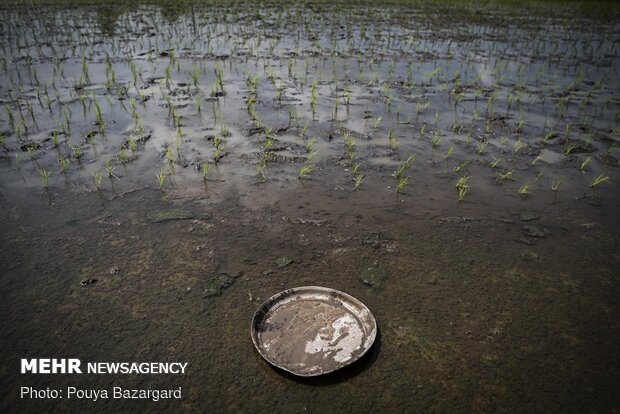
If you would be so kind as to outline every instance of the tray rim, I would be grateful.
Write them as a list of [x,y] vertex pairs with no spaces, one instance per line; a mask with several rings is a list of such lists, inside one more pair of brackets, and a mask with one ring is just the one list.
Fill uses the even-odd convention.
[[[271,365],[297,376],[304,377],[311,377],[323,375],[331,373],[346,367],[360,359],[373,347],[377,334],[377,325],[375,317],[367,306],[362,302],[356,298],[346,293],[339,290],[320,286],[309,285],[307,286],[300,286],[283,290],[271,296],[263,302],[256,310],[250,324],[250,333],[254,346],[263,359]],[[283,299],[300,292],[317,291],[327,293],[334,293],[368,312],[372,325],[368,326],[370,329],[369,335],[370,343],[360,354],[343,365],[327,371],[321,371],[317,373],[302,373],[291,370],[281,365],[272,359],[259,344],[258,332],[255,328],[259,318],[262,319],[279,299]]]

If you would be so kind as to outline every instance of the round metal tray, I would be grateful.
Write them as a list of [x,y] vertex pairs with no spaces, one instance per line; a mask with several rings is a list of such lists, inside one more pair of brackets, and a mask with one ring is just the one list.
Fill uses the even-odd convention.
[[377,330],[376,321],[367,307],[362,303],[348,294],[328,288],[313,286],[307,286],[289,289],[274,295],[259,307],[254,316],[251,325],[251,337],[258,351],[270,364],[296,375],[307,377],[329,373],[348,365],[362,357],[372,345],[376,337]]

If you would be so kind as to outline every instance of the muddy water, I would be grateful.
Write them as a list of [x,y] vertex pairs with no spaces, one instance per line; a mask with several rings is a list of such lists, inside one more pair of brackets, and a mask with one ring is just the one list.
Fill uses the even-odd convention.
[[[617,188],[619,65],[616,25],[566,7],[549,14],[530,9],[524,21],[501,9],[465,14],[452,10],[461,28],[419,5],[400,9],[289,10],[290,14],[267,7],[258,15],[237,8],[184,10],[175,18],[171,11],[148,6],[118,14],[85,8],[64,15],[55,9],[42,9],[32,16],[12,10],[5,16],[25,22],[2,33],[6,69],[0,81],[4,111],[0,120],[4,141],[0,163],[0,308],[2,312],[2,411],[57,410],[61,411],[320,412],[485,411],[523,412],[610,411],[618,407],[619,368],[617,363],[620,203]],[[322,379],[301,381],[270,368],[254,350],[248,331],[252,315],[262,301],[283,289],[303,285],[320,285],[342,290],[362,300],[377,318],[380,334],[372,352],[345,371]],[[86,361],[188,361],[188,374],[181,376],[19,376],[20,357],[76,357]],[[21,385],[37,387],[126,388],[183,388],[183,401],[23,401],[17,393]],[[416,157],[402,175],[409,180],[398,194],[395,172],[411,153]],[[468,191],[459,203],[456,180],[465,175]],[[299,179],[299,170],[313,152],[309,174]],[[105,128],[96,125],[95,102],[100,106]],[[216,69],[224,75],[224,93],[218,93]],[[88,65],[89,83],[82,79],[82,55]],[[281,269],[275,261],[285,255],[294,261]],[[316,108],[311,112],[312,86],[316,80]],[[135,86],[129,61],[139,69]],[[51,173],[45,189],[40,169]],[[166,174],[162,191],[154,175]],[[247,100],[254,94],[254,120]],[[298,37],[289,35],[294,24],[301,29]],[[361,186],[355,191],[354,177],[361,174]],[[93,172],[103,175],[99,190]],[[223,140],[216,158],[216,138]],[[69,160],[64,172],[58,159]]]

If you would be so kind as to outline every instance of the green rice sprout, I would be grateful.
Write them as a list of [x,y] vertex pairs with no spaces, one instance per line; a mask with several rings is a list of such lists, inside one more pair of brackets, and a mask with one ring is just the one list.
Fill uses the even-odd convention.
[[114,167],[111,166],[111,161],[110,159],[106,159],[105,164],[106,172],[109,178],[115,178],[120,181],[120,179],[113,173]]
[[354,153],[354,142],[350,133],[346,132],[348,133],[345,133],[344,138],[345,143],[347,146],[348,153],[351,154],[353,151]]
[[453,172],[458,174],[459,173],[471,162],[468,160],[464,160],[458,164],[453,168]]
[[457,190],[457,201],[461,202],[469,192],[469,187],[467,186],[463,187],[459,187]]
[[547,133],[545,137],[543,139],[544,143],[547,143],[549,140],[555,136],[556,136],[556,132],[552,129],[549,133]]
[[364,180],[364,176],[361,174],[357,174],[354,178],[354,189],[357,190],[360,188],[361,184]]
[[373,130],[377,130],[379,127],[382,121],[382,119],[381,117],[377,117],[373,125]]
[[517,125],[516,132],[521,133],[523,129],[523,122],[524,124],[523,114],[521,114]]
[[74,157],[74,158],[78,160],[82,158],[82,150],[80,146],[78,145],[74,145],[76,146],[72,146],[72,153]]
[[307,175],[312,171],[310,166],[308,162],[305,162],[300,169],[298,174],[298,178],[301,179],[305,177]]
[[530,189],[531,185],[529,182],[526,182],[519,188],[518,193],[519,195],[524,196],[528,195],[530,193]]
[[316,141],[315,137],[312,137],[305,142],[304,146],[306,150],[307,153],[310,153]]
[[93,171],[93,175],[95,183],[97,190],[100,190],[101,187],[102,175],[101,173],[97,171]]
[[125,155],[125,150],[122,146],[119,151],[118,157],[119,159],[122,163],[126,163],[127,162],[126,153]]
[[472,177],[470,176],[460,176],[456,181],[455,186],[457,189],[460,188],[467,188],[468,186],[468,180]]
[[50,175],[43,167],[39,168],[39,173],[42,178],[44,188],[48,188],[49,184],[49,177]]
[[585,168],[591,160],[592,158],[592,156],[589,156],[585,158],[585,159],[581,164],[579,168],[579,169],[581,173],[585,173]]
[[504,172],[499,171],[496,173],[499,179],[503,182],[507,181],[508,180],[512,180],[513,176],[512,170],[507,170],[509,171],[502,171]]
[[129,138],[127,142],[129,148],[132,153],[136,153],[135,152],[137,148],[137,144],[136,141],[130,138]]
[[537,162],[541,160],[545,160],[544,159],[542,154],[540,154],[529,164],[532,166]]
[[447,152],[443,157],[443,159],[447,161],[453,154],[454,152],[454,146],[450,146]]
[[317,101],[316,96],[316,90],[318,82],[319,81],[315,80],[312,86],[311,91],[311,98],[310,102],[311,110],[313,115],[313,119],[314,119],[316,112],[316,105]]
[[392,151],[396,150],[396,139],[392,128],[390,128],[389,131],[389,137],[388,135],[389,141],[389,147]]
[[63,174],[65,174],[70,164],[70,160],[66,158],[63,157],[58,159],[58,161],[60,165],[60,172]]
[[403,177],[408,169],[409,169],[416,156],[415,152],[414,154],[409,155],[407,159],[402,162],[397,169],[395,173],[396,178],[399,179]]
[[574,143],[568,143],[565,148],[563,152],[563,155],[566,157],[575,149],[577,145]]
[[495,169],[497,166],[500,160],[500,158],[495,157],[492,153],[491,157],[492,156],[491,168]]
[[521,138],[518,138],[513,147],[513,154],[517,154],[522,148],[526,147],[526,143],[525,145],[521,140]]
[[603,174],[600,174],[592,180],[590,184],[591,189],[592,188],[595,188],[602,184],[611,180],[610,177]]
[[556,179],[558,180],[552,179],[551,187],[552,191],[556,192],[556,194],[559,190],[560,186],[562,183],[562,179]]
[[156,175],[157,180],[160,190],[163,190],[165,184],[166,178],[166,173],[164,169],[160,169],[160,170]]
[[396,193],[401,193],[406,185],[408,184],[408,178],[410,177],[399,177],[397,181],[396,188]]

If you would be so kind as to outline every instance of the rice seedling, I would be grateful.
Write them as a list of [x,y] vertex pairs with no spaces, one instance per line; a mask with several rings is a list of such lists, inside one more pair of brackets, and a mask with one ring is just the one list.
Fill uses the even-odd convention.
[[523,126],[524,120],[523,113],[521,113],[519,118],[518,121],[517,125],[516,130],[517,133],[521,133],[523,130]]
[[317,104],[316,95],[316,91],[318,82],[319,81],[315,80],[312,86],[311,91],[311,96],[310,103],[312,114],[312,118],[315,119],[316,111],[316,102]]
[[463,186],[465,187],[458,187],[457,190],[457,201],[459,202],[463,201],[465,197],[469,192],[469,187],[467,186]]
[[527,183],[522,184],[520,188],[518,190],[518,194],[522,196],[527,196],[530,192],[530,188],[531,186],[529,182],[525,182]]
[[101,187],[102,175],[101,173],[97,171],[93,171],[93,175],[95,184],[97,190],[100,190]]
[[111,160],[106,158],[105,165],[106,172],[109,178],[115,178],[120,181],[120,179],[113,173],[114,167],[111,166]]
[[74,145],[76,146],[71,146],[71,148],[72,154],[75,159],[79,161],[82,157],[82,149],[80,145]]
[[472,177],[470,176],[460,176],[456,181],[455,186],[457,189],[460,188],[467,188],[468,186],[468,180]]
[[410,167],[416,156],[416,154],[415,153],[408,155],[407,159],[402,162],[399,166],[395,172],[395,175],[397,179],[399,179],[403,177]]
[[408,184],[408,178],[410,177],[398,177],[396,187],[396,193],[401,193],[406,185]]
[[538,161],[544,160],[543,156],[544,155],[540,154],[534,158],[530,164],[530,166],[534,166]]
[[39,173],[42,179],[43,186],[44,188],[48,188],[49,184],[49,177],[50,175],[48,171],[47,172],[43,167],[39,168]]
[[312,151],[312,149],[316,141],[315,137],[313,137],[305,141],[304,146],[307,153],[311,153]]
[[604,183],[610,181],[610,177],[603,174],[599,174],[598,176],[593,179],[592,180],[590,183],[590,187],[593,188],[595,188]]
[[160,190],[163,190],[165,184],[166,178],[166,173],[164,169],[160,169],[160,170],[156,175],[157,180]]
[[484,153],[485,149],[488,144],[488,141],[484,141],[480,143],[477,150],[478,154],[481,155]]
[[389,139],[389,147],[391,151],[395,151],[396,149],[396,139],[392,128],[390,128],[388,137]]
[[308,162],[305,162],[300,169],[298,174],[298,178],[301,179],[305,177],[307,175],[312,171],[310,166]]
[[493,155],[491,155],[492,157],[491,168],[493,168],[493,169],[497,168],[498,164],[500,160],[500,158],[498,158]]
[[60,170],[61,174],[65,174],[70,164],[70,160],[64,157],[62,157],[58,159],[58,161],[60,165]]
[[549,131],[543,139],[543,142],[546,143],[552,138],[556,136],[556,132],[552,129],[553,130]]
[[311,162],[314,158],[317,155],[318,151],[313,151],[308,153],[307,154],[307,162]]
[[118,158],[122,163],[126,163],[128,161],[125,153],[125,149],[126,148],[122,147],[119,149]]
[[499,178],[501,182],[504,182],[508,180],[512,180],[513,179],[513,175],[512,170],[507,170],[509,171],[498,171],[496,174],[498,178]]
[[563,151],[563,153],[564,157],[568,157],[569,154],[578,146],[574,143],[567,143]]
[[554,193],[557,193],[562,183],[562,179],[552,179],[551,186],[552,191],[554,191]]
[[354,189],[357,190],[360,188],[361,184],[364,180],[364,176],[361,174],[357,174],[355,175],[354,176]]
[[587,156],[581,164],[579,168],[579,170],[583,175],[585,172],[585,167],[588,165],[592,158],[592,156]]
[[202,165],[202,173],[203,181],[205,181],[207,180],[207,176],[209,167],[207,162],[203,162]]
[[[127,141],[128,148],[129,148],[132,154],[132,156],[135,156],[135,153],[137,149],[137,145],[136,141],[130,138]],[[178,147],[177,145],[177,149],[178,151]]]
[[515,154],[515,155],[522,149],[527,146],[526,144],[522,142],[521,138],[518,138],[513,147],[513,154]]
[[458,174],[465,168],[469,165],[470,161],[468,160],[464,160],[458,164],[453,168],[453,172],[457,174]]
[[447,152],[443,157],[444,160],[446,161],[453,155],[454,151],[454,146],[450,146],[447,151]]

